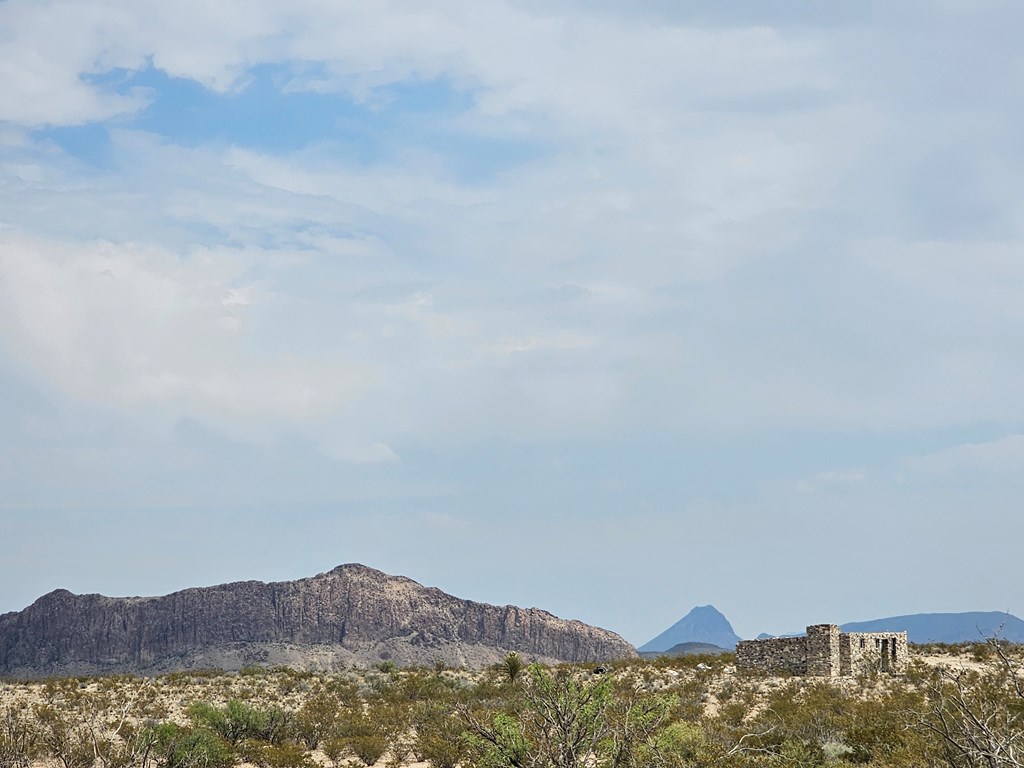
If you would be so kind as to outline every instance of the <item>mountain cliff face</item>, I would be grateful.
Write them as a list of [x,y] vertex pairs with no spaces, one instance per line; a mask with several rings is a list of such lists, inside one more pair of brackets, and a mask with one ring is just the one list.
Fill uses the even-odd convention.
[[549,661],[602,661],[635,655],[635,650],[617,634],[575,621],[565,621],[537,608],[500,607],[463,600],[405,578],[388,575],[354,563],[307,579],[274,583],[250,581],[181,591],[167,596],[114,598],[97,595],[75,595],[63,589],[47,594],[22,611],[0,615],[0,675],[15,677],[89,674],[101,672],[155,672],[204,667],[235,669],[252,663],[279,664],[309,668],[331,668],[340,664],[368,665],[387,658],[400,665],[441,663],[478,667],[498,660],[512,649],[528,658]]
[[638,649],[641,652],[663,652],[681,643],[689,643],[694,642],[711,644],[727,650],[733,650],[740,639],[735,633],[729,621],[712,605],[694,607],[689,613],[673,625]]

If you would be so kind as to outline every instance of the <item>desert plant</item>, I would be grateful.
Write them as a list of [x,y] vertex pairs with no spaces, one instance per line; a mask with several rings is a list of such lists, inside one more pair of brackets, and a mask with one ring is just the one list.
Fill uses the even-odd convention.
[[458,717],[452,707],[440,702],[424,702],[417,709],[415,716],[415,736],[413,748],[418,760],[427,762],[434,768],[454,768],[465,759],[467,752],[463,721]]
[[0,713],[0,768],[28,768],[30,762],[34,752],[35,734],[32,722],[25,712],[8,704]]
[[527,665],[515,651],[510,651],[499,664],[499,670],[506,680],[511,685],[515,685],[518,681],[525,670]]
[[670,724],[659,732],[654,740],[644,749],[644,760],[645,764],[662,768],[680,768],[697,764],[705,749],[707,740],[703,730],[697,723],[678,721]]
[[581,768],[594,762],[594,756],[601,750],[609,735],[609,721],[606,715],[612,699],[611,678],[585,676],[565,668],[552,673],[535,664],[530,666],[520,702],[514,703],[512,708],[492,713],[489,717],[464,706],[460,711],[469,734],[469,741],[477,764],[496,767],[524,768],[528,766],[551,766],[555,768]]
[[43,754],[60,762],[63,768],[90,768],[94,762],[95,756],[89,729],[71,712],[46,703],[35,707],[34,716],[37,724],[36,737],[38,745]]
[[609,728],[605,739],[600,746],[599,755],[605,756],[605,763],[612,768],[630,768],[648,765],[651,748],[656,742],[657,736],[671,719],[673,712],[677,709],[678,701],[674,695],[645,693],[641,688],[627,683],[617,688],[606,713]]
[[223,707],[217,707],[206,702],[197,702],[190,706],[188,712],[190,718],[197,726],[208,729],[221,736],[233,745],[244,739],[255,739],[277,744],[285,737],[287,726],[287,717],[284,711],[276,707],[262,709],[233,698]]
[[233,763],[234,756],[230,747],[223,738],[207,729],[182,726],[172,723],[163,723],[152,727],[151,732],[157,763],[160,768],[225,768]]
[[244,740],[237,746],[237,752],[244,762],[253,764],[261,768],[315,768],[316,764],[299,744],[288,742],[276,745],[264,741],[252,740]]
[[926,685],[928,706],[919,719],[919,727],[939,739],[944,761],[952,768],[1019,768],[1024,765],[1024,678],[1020,662],[1002,643],[992,640],[988,644],[988,652],[996,661],[985,671],[938,668]]
[[291,734],[308,749],[312,750],[318,748],[323,740],[328,737],[337,723],[339,710],[341,705],[337,697],[325,691],[318,691],[307,698],[291,719]]
[[324,750],[332,760],[337,763],[336,756],[350,752],[366,765],[373,765],[390,749],[394,760],[401,761],[409,750],[407,737],[411,727],[411,715],[408,705],[378,696],[364,702],[356,702],[339,710],[331,735],[324,739]]

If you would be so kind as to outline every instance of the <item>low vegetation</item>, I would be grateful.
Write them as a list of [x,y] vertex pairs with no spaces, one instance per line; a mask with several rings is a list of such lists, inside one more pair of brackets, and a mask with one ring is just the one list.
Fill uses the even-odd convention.
[[512,655],[490,670],[402,669],[383,664],[376,669],[320,673],[250,667],[239,673],[187,672],[153,678],[111,677],[0,683],[0,768],[222,768],[242,764],[264,768],[315,768],[418,765],[434,768],[679,768],[769,766],[1012,768],[1024,765],[1024,688],[1018,647],[990,645],[918,649],[909,675],[899,678],[870,674],[834,681],[737,674],[731,655],[634,660],[608,665],[537,666]]

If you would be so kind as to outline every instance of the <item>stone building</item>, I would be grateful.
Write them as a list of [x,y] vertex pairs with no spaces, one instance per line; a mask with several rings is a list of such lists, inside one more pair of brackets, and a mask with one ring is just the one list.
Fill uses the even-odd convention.
[[808,625],[805,636],[771,638],[762,640],[742,641],[736,646],[736,663],[738,669],[759,671],[768,673],[831,677],[851,675],[862,671],[875,670],[897,675],[906,671],[909,658],[906,632],[841,633],[837,624]]

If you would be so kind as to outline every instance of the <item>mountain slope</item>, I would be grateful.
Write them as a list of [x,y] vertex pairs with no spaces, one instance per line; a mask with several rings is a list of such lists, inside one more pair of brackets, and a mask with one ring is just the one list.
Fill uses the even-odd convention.
[[840,629],[845,632],[874,632],[907,630],[909,642],[916,643],[938,642],[955,643],[980,641],[993,636],[1015,643],[1024,643],[1024,621],[1011,614],[1000,612],[968,612],[964,613],[933,613],[898,616],[866,621],[843,624]]
[[438,660],[451,665],[479,666],[497,661],[512,649],[531,658],[566,661],[605,660],[635,655],[634,649],[617,634],[575,621],[565,621],[537,608],[499,607],[460,599],[433,588],[353,563],[310,578],[269,584],[253,581],[184,590],[167,596],[114,598],[97,595],[76,595],[61,589],[44,596],[23,611],[0,615],[0,676],[70,675],[103,672],[152,672],[205,667],[236,669],[251,663],[283,664],[302,667],[331,667],[341,664],[370,664],[385,658],[400,664],[430,664]]
[[708,643],[731,651],[741,639],[737,636],[728,620],[712,605],[694,607],[688,614],[663,632],[639,648],[639,652],[653,652],[666,651],[681,643]]

